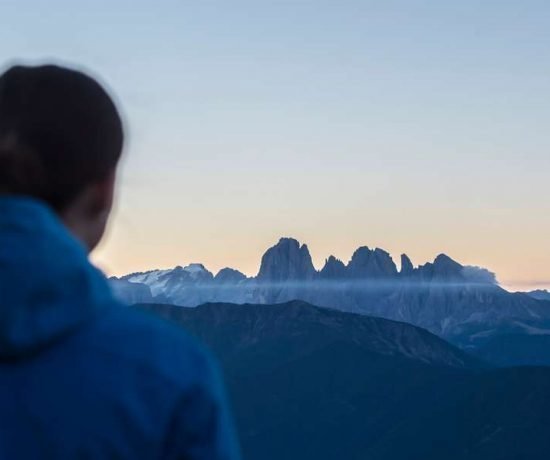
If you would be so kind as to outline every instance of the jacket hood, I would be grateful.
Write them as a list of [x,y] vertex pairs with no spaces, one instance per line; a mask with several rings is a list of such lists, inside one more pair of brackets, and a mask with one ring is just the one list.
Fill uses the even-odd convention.
[[0,197],[0,358],[18,359],[37,352],[74,331],[88,321],[102,308],[113,302],[111,292],[105,277],[89,263],[86,250],[68,231],[52,210],[40,202],[26,198]]

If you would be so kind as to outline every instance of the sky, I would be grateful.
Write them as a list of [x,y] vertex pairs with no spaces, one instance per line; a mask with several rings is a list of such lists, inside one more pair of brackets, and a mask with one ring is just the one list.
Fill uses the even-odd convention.
[[550,1],[466,0],[452,2],[409,0],[270,1],[16,0],[0,1],[0,65],[17,61],[36,63],[53,61],[83,68],[102,79],[118,102],[126,120],[128,140],[120,173],[115,212],[102,246],[93,254],[93,260],[110,275],[201,262],[214,272],[228,265],[254,276],[264,251],[282,236],[293,236],[308,245],[318,269],[331,253],[347,262],[357,246],[382,247],[397,260],[405,251],[417,266],[443,252],[463,263],[488,267],[508,289],[550,288],[550,77]]

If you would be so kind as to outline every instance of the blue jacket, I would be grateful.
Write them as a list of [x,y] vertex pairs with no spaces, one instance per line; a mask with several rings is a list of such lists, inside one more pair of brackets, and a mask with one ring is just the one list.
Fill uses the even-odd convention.
[[218,371],[206,351],[176,326],[119,304],[114,300],[105,277],[90,264],[85,250],[46,206],[30,199],[2,197],[0,201],[0,459],[186,459],[237,460],[239,454]]

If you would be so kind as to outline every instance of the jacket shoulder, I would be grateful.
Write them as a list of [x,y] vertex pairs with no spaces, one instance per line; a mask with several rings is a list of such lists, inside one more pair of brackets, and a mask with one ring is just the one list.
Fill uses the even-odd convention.
[[178,458],[236,460],[240,458],[239,447],[221,375],[217,364],[208,351],[180,327],[150,313],[133,308],[119,306],[101,317],[94,329],[93,336],[103,342],[94,348],[102,353],[112,353],[121,364],[121,372],[137,367],[148,373],[148,399],[152,398],[149,390],[153,387],[166,399],[169,385],[173,391],[170,406],[170,423],[166,435],[164,458],[172,460]]
[[119,362],[122,367],[138,367],[146,372],[177,386],[191,386],[198,383],[202,385],[217,371],[217,364],[208,350],[182,328],[151,313],[132,307],[117,305],[100,312],[81,337],[91,351],[108,356]]

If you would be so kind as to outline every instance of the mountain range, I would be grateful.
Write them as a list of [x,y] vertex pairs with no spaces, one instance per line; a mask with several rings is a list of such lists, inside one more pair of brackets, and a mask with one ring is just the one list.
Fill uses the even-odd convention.
[[327,258],[321,270],[315,270],[308,247],[291,238],[282,238],[264,253],[257,276],[249,277],[235,269],[224,268],[215,275],[200,264],[131,274],[111,280],[118,295],[129,303],[149,302],[164,303],[192,307],[209,302],[272,304],[299,299],[315,305],[406,322],[423,328],[465,349],[480,349],[497,337],[510,334],[523,337],[536,336],[550,336],[550,301],[543,295],[544,291],[532,293],[511,293],[499,286],[493,273],[483,268],[462,265],[443,253],[430,263],[415,267],[407,255],[402,255],[399,270],[388,251],[359,247],[346,264],[333,256]]
[[550,448],[549,428],[550,424],[550,367],[530,367],[497,369],[457,348],[425,330],[405,323],[313,306],[299,300],[276,305],[205,304],[192,309],[165,304],[150,304],[138,306],[177,323],[210,347],[222,364],[234,410],[245,459],[394,460],[406,458],[412,460],[480,460],[545,459]]
[[198,263],[172,269],[148,271],[110,279],[115,292],[122,300],[179,324],[211,349],[223,367],[242,445],[245,459],[320,459],[379,460],[416,459],[481,460],[544,459],[550,448],[550,301],[545,290],[514,294],[500,287],[493,273],[483,268],[462,265],[443,253],[430,263],[415,266],[407,255],[402,255],[399,270],[388,251],[359,247],[346,264],[331,255],[320,271],[314,268],[308,247],[291,238],[283,238],[263,255],[258,274],[251,278],[232,268],[225,268],[214,274]]

